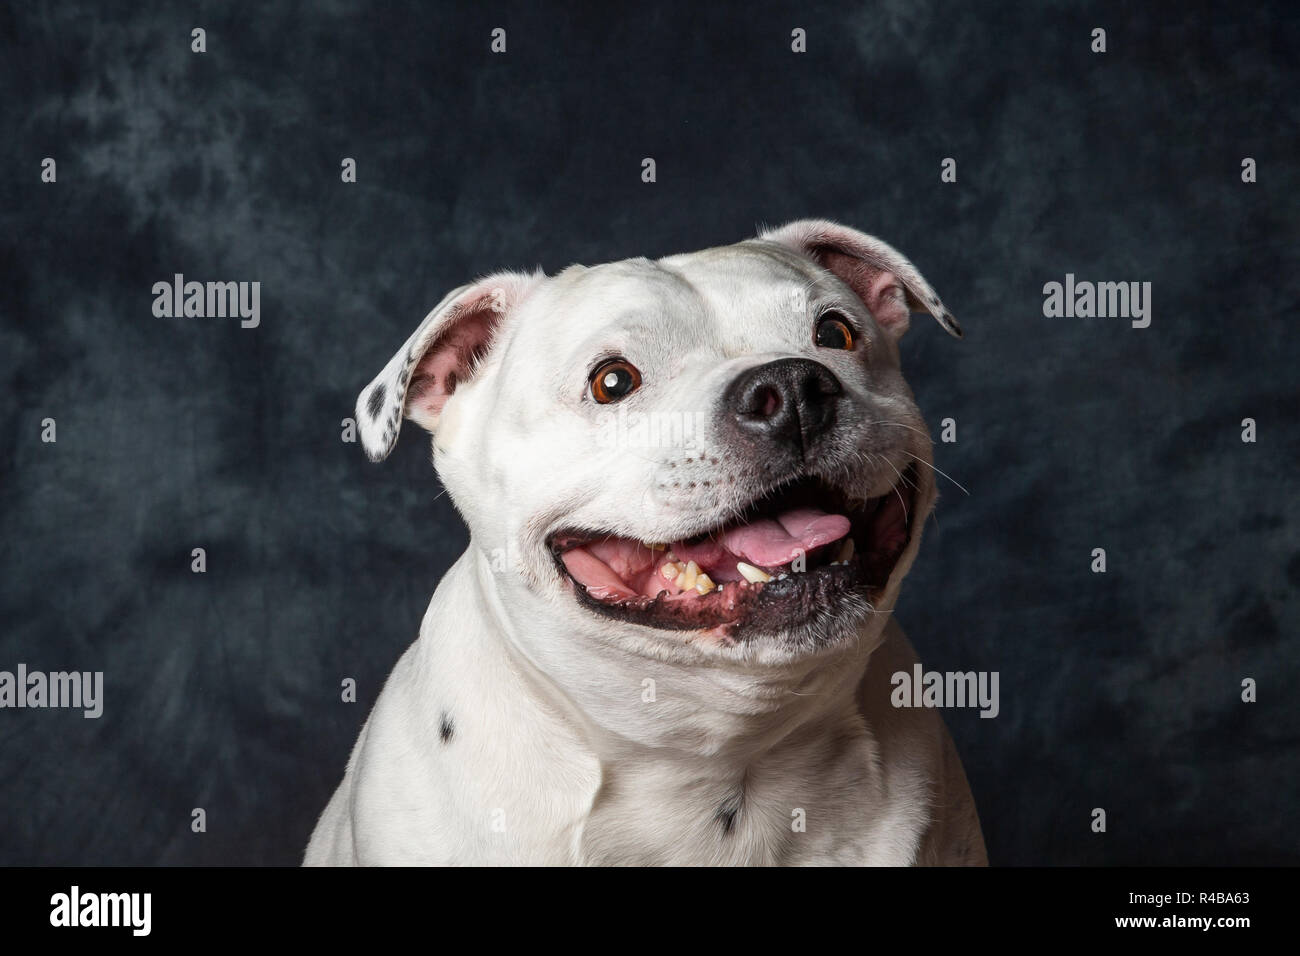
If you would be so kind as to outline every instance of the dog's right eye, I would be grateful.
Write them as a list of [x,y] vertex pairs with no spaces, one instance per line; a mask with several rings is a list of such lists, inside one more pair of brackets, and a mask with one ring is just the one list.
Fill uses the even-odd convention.
[[590,390],[593,397],[599,404],[608,404],[621,400],[641,385],[640,372],[630,363],[622,359],[614,359],[602,363],[596,368],[591,377]]

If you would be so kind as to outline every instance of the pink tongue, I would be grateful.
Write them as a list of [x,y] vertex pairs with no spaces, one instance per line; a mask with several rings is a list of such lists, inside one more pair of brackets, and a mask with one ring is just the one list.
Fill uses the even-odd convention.
[[[735,564],[738,559],[763,568],[777,568],[818,547],[845,537],[851,528],[849,518],[812,508],[802,508],[783,513],[775,519],[761,519],[746,525],[730,528],[715,538],[707,537],[696,543],[676,542],[669,547],[678,561],[695,561],[717,584],[741,579]],[[569,572],[596,598],[619,600],[639,596],[652,597],[661,590],[672,590],[659,571],[668,553],[651,551],[646,545],[629,539],[607,538],[565,552],[561,557]]]
[[589,592],[598,599],[626,599],[636,594],[610,566],[592,554],[585,548],[579,547],[564,553],[561,558],[569,572],[579,581],[586,586]]
[[803,508],[780,514],[776,520],[762,519],[749,524],[729,529],[721,535],[718,543],[728,551],[744,559],[747,563],[769,568],[784,565],[815,548],[845,537],[849,532],[851,524],[846,516],[828,514],[815,508]]

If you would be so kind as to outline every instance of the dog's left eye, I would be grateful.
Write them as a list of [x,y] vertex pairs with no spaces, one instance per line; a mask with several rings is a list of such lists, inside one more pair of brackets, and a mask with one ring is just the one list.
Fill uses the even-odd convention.
[[632,364],[622,359],[614,359],[605,362],[596,368],[591,377],[590,390],[593,397],[599,404],[608,404],[618,401],[637,389],[641,383],[640,373]]
[[815,334],[815,343],[820,347],[848,350],[852,350],[854,343],[853,330],[841,312],[829,311],[821,316],[817,323]]

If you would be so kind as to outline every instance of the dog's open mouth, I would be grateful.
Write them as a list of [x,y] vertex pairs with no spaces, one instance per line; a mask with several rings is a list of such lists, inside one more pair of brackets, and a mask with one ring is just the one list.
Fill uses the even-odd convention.
[[592,532],[566,531],[551,536],[550,545],[561,571],[573,582],[579,600],[600,613],[652,627],[674,629],[734,629],[738,624],[776,630],[799,625],[821,614],[834,613],[836,603],[853,599],[870,601],[884,589],[910,538],[917,485],[915,470],[909,467],[889,493],[864,501],[849,501],[842,492],[816,478],[800,478],[753,503],[737,518],[689,539],[671,542],[649,542]]

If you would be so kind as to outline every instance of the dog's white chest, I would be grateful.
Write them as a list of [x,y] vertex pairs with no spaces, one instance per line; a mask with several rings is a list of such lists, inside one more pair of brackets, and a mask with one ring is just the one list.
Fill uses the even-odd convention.
[[873,742],[865,734],[855,739],[811,742],[802,749],[779,750],[734,775],[711,773],[707,766],[652,761],[608,768],[579,842],[581,861],[588,864],[685,865],[906,865],[912,862],[924,820],[891,793],[875,769]]

